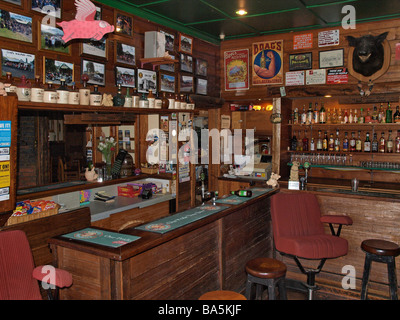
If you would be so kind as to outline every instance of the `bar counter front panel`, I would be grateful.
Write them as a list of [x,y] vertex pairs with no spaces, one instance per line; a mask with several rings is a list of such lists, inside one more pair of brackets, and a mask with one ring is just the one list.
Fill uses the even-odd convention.
[[226,209],[171,231],[163,234],[140,230],[133,228],[125,229],[121,233],[139,236],[138,240],[117,248],[108,247],[57,237],[50,239],[50,244],[53,252],[55,265],[71,272],[73,276],[73,285],[69,288],[61,291],[61,299],[145,299],[164,300],[197,299],[206,291],[223,289],[244,292],[246,278],[245,265],[248,260],[258,257],[271,257],[273,252],[270,213],[270,196],[279,190],[272,190],[239,205],[227,205]]

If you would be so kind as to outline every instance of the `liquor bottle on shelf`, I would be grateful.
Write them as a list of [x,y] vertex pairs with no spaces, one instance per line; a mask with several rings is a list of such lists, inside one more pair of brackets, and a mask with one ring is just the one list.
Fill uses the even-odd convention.
[[187,103],[184,95],[182,93],[181,95],[181,109],[187,109]]
[[362,131],[358,131],[358,135],[356,140],[356,144],[355,151],[357,152],[361,152],[362,150],[361,132]]
[[352,109],[350,109],[349,114],[349,122],[351,125],[354,121],[354,117]]
[[46,103],[57,103],[57,94],[56,90],[54,90],[52,81],[48,81],[48,87],[45,89],[43,97],[43,102]]
[[352,132],[351,134],[351,138],[349,142],[349,151],[352,152],[356,151],[356,145],[355,132]]
[[313,114],[313,120],[315,124],[318,124],[319,122],[319,116],[318,103],[315,103],[315,106]]
[[312,103],[309,103],[309,107],[307,113],[306,124],[309,125],[313,123],[313,116]]
[[334,138],[332,133],[330,133],[330,135],[328,145],[328,151],[334,151],[334,147],[335,143],[334,142]]
[[388,104],[386,112],[386,123],[392,123],[393,121],[391,106],[389,102],[388,103]]
[[151,89],[150,88],[147,98],[148,104],[148,108],[150,108],[154,109],[155,107],[155,97]]
[[318,131],[317,147],[317,151],[322,151],[323,149],[323,145],[321,133],[321,130]]
[[297,139],[295,134],[294,134],[290,142],[290,150],[292,151],[296,151],[297,149]]
[[83,83],[83,88],[80,88],[79,91],[79,97],[80,105],[89,105],[90,103],[90,90],[87,86],[87,83],[89,79],[89,77],[87,74],[83,74],[81,78],[81,79]]
[[386,119],[385,113],[383,108],[383,104],[381,103],[380,105],[378,117],[378,122],[381,123],[385,123],[385,117]]
[[354,116],[353,121],[354,123],[358,123],[359,121],[359,119],[357,113],[357,109],[354,109]]
[[155,104],[155,108],[158,109],[162,109],[162,98],[160,96],[159,92],[156,93]]
[[162,101],[162,109],[168,109],[169,105],[169,100],[168,100],[165,92],[163,92]]
[[303,151],[303,144],[300,133],[300,129],[298,133],[299,138],[297,144],[297,151]]
[[339,130],[336,130],[336,136],[334,144],[334,151],[339,152],[340,150],[340,143]]
[[307,115],[304,104],[303,106],[303,110],[301,114],[301,119],[300,124],[306,124],[307,120]]
[[122,90],[121,85],[119,82],[118,85],[117,93],[113,98],[113,105],[119,107],[120,107],[124,106],[125,100],[124,96],[122,94]]
[[178,94],[175,94],[175,100],[174,100],[175,102],[174,109],[180,109],[181,107],[181,103],[180,98]]
[[326,123],[326,114],[325,110],[324,105],[325,104],[321,103],[320,116],[320,118],[319,123],[324,124]]
[[293,124],[299,124],[299,117],[298,108],[295,108],[293,117]]
[[367,108],[366,117],[365,115],[364,123],[371,123],[372,121],[372,119],[370,113],[370,108]]
[[371,151],[374,152],[378,152],[378,143],[379,145],[377,138],[377,133],[374,133],[373,135],[373,139],[371,143]]
[[21,82],[17,85],[17,89],[16,91],[18,98],[19,101],[30,101],[31,97],[31,84],[29,80],[28,81],[25,75],[22,75],[21,78]]
[[336,108],[334,108],[331,119],[331,123],[334,124],[338,123],[337,122],[337,117],[338,117],[337,115]]
[[146,93],[142,93],[142,95],[139,100],[139,108],[148,108],[149,104],[145,94]]
[[32,84],[31,93],[31,101],[34,102],[43,102],[43,99],[44,89],[40,81],[40,76],[35,76],[35,80],[33,86]]
[[323,151],[328,151],[328,138],[326,130],[324,134],[323,143],[322,143],[323,145]]
[[195,108],[195,103],[191,96],[188,93],[187,98],[187,105],[186,105],[188,110],[194,110]]
[[378,123],[378,113],[376,105],[375,107],[374,105],[373,110],[371,117],[371,122],[374,123]]
[[343,123],[347,124],[348,122],[349,124],[349,118],[348,113],[346,108],[344,112]]
[[98,86],[96,85],[94,85],[94,88],[90,95],[90,105],[93,106],[101,106],[102,99],[102,95],[101,94],[98,90]]
[[128,86],[127,91],[125,97],[124,107],[126,107],[131,108],[132,106],[133,100],[131,95],[130,94],[130,89]]
[[169,105],[168,109],[175,109],[175,101],[174,94],[172,93],[170,93],[168,97]]
[[339,108],[337,120],[338,125],[339,124],[343,123],[343,114],[341,109]]
[[303,151],[308,151],[309,149],[309,141],[307,135],[307,130],[305,130],[303,140],[302,138]]
[[349,145],[348,134],[349,133],[345,132],[345,136],[343,140],[343,149],[342,147],[343,152],[348,152],[349,150]]
[[360,111],[360,115],[358,119],[358,123],[363,124],[361,123],[365,123],[365,120],[363,112],[363,108],[361,108]]
[[140,98],[138,93],[136,89],[136,88],[133,89],[132,100],[132,107],[135,108],[139,108],[139,100]]
[[60,79],[60,85],[56,91],[57,93],[57,103],[60,104],[68,104],[69,92],[68,88],[67,88],[65,79]]
[[331,108],[328,108],[327,115],[326,123],[329,124],[333,123],[332,122],[332,115],[330,109]]
[[369,132],[366,132],[366,140],[364,142],[364,152],[371,152],[371,142],[369,136]]
[[378,149],[379,147],[378,151],[381,153],[384,153],[385,152],[386,142],[384,136],[384,132],[382,132],[381,135],[381,137],[379,141],[379,146]]
[[14,93],[16,92],[17,86],[14,84],[12,74],[11,72],[6,72],[6,79],[4,83],[5,87],[5,91],[11,93],[13,92]]
[[76,86],[75,82],[72,82],[72,87],[69,91],[68,102],[68,104],[77,105],[79,105],[79,91]]
[[400,130],[397,130],[397,136],[395,140],[395,153],[400,153]]
[[252,191],[250,190],[239,190],[235,191],[231,191],[231,194],[241,197],[251,197],[252,195]]
[[400,123],[400,115],[399,106],[396,106],[396,110],[393,116],[394,123]]
[[393,153],[393,143],[392,134],[392,130],[389,130],[388,139],[387,137],[386,146],[386,152],[389,153]]
[[311,137],[310,144],[310,151],[315,151],[316,145],[315,147],[315,142],[313,137]]

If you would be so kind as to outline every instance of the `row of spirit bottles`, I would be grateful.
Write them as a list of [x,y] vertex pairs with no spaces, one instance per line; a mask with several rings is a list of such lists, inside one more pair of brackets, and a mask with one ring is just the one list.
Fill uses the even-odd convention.
[[311,137],[310,141],[307,136],[307,132],[305,129],[303,138],[301,138],[299,130],[299,139],[297,139],[295,133],[291,139],[289,149],[292,151],[324,151],[347,152],[365,152],[388,153],[400,153],[400,130],[397,131],[397,137],[393,139],[392,134],[392,130],[389,130],[388,137],[385,139],[385,132],[382,132],[379,140],[377,133],[374,133],[371,141],[370,132],[366,132],[366,136],[364,142],[361,138],[361,131],[358,131],[357,138],[354,131],[349,137],[348,131],[344,133],[344,138],[340,139],[339,130],[336,130],[336,135],[330,133],[328,137],[328,131],[325,131],[323,136],[321,130],[319,130],[317,139]]
[[389,102],[385,110],[382,103],[380,104],[379,111],[377,106],[373,106],[372,112],[369,107],[365,111],[361,107],[359,115],[357,109],[338,109],[334,108],[331,113],[329,107],[326,113],[323,102],[321,104],[321,108],[318,108],[318,103],[315,103],[314,111],[312,108],[312,103],[309,103],[308,111],[304,105],[302,111],[299,111],[297,107],[293,112],[291,118],[291,124],[303,124],[307,125],[316,124],[329,124],[374,123],[400,123],[400,115],[399,106],[396,107],[396,111],[394,113]]

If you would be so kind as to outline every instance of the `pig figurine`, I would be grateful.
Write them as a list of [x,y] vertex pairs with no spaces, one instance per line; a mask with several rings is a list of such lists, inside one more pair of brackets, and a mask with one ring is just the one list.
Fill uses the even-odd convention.
[[57,24],[62,27],[64,32],[63,41],[66,43],[73,39],[90,39],[101,40],[105,34],[110,33],[114,31],[114,26],[113,26],[106,22],[101,20],[94,20],[96,12],[96,7],[91,1],[87,0],[76,0],[75,4],[77,8],[77,12],[74,20],[68,21],[64,21]]

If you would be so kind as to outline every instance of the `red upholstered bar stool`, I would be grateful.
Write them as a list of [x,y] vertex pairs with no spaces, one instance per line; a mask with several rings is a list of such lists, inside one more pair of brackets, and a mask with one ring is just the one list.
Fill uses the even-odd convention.
[[246,300],[246,297],[236,292],[227,290],[219,290],[215,291],[211,291],[206,293],[201,296],[200,296],[199,300]]
[[395,259],[400,253],[400,247],[395,243],[388,241],[376,239],[370,239],[368,240],[364,240],[361,245],[362,250],[366,253],[362,283],[361,297],[362,301],[367,299],[367,288],[368,286],[371,263],[373,261],[379,262],[387,264],[390,294],[392,300],[398,300],[397,287],[397,279],[396,274]]
[[245,295],[248,300],[252,299],[253,295],[253,288],[256,284],[256,299],[260,301],[262,293],[262,289],[265,285],[268,289],[268,296],[269,300],[276,300],[275,291],[276,286],[278,286],[280,299],[287,300],[285,284],[285,277],[287,269],[286,265],[282,262],[278,260],[270,258],[256,258],[249,261],[246,265],[247,278]]

